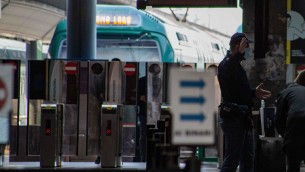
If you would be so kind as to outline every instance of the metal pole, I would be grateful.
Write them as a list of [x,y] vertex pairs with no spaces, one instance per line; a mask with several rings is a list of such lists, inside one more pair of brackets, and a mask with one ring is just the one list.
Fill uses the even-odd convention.
[[87,59],[96,59],[96,26],[95,22],[96,18],[96,0],[68,0],[67,3],[67,59],[78,59],[82,60]]

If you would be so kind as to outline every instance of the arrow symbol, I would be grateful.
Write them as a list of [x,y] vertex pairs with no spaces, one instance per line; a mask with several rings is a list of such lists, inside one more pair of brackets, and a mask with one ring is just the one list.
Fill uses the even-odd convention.
[[181,114],[180,119],[182,121],[196,121],[203,122],[205,119],[205,117],[203,113],[199,113],[201,114]]
[[197,103],[202,104],[206,101],[205,100],[202,96],[198,97],[181,97],[180,100],[181,103]]
[[202,80],[198,80],[200,81],[180,81],[180,87],[187,87],[198,88],[202,89],[205,85],[205,82]]

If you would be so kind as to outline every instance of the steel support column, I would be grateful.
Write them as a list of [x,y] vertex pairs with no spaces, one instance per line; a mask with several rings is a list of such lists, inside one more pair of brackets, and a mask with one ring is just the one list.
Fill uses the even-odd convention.
[[82,60],[87,59],[95,59],[96,55],[96,27],[95,23],[96,17],[96,0],[68,0],[67,3],[67,59],[78,59]]

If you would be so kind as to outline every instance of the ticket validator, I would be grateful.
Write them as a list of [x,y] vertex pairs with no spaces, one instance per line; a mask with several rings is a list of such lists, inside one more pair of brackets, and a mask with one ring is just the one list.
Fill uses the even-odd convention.
[[101,167],[117,167],[122,166],[122,121],[123,107],[122,105],[114,104],[110,104],[104,103],[101,108],[101,162]]
[[64,105],[62,104],[41,104],[41,120],[40,143],[40,166],[43,167],[55,167],[55,166],[59,167],[61,166],[62,156],[62,148],[63,126],[63,120]]

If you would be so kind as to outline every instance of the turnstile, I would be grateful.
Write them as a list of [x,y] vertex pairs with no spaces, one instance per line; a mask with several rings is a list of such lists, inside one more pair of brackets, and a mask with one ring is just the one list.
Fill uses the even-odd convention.
[[62,156],[62,136],[63,120],[64,105],[62,104],[41,104],[41,120],[40,143],[40,166],[43,167],[55,167],[55,166],[59,167],[61,166]]
[[101,167],[117,167],[122,166],[122,121],[123,107],[122,105],[112,104],[103,104],[101,108],[101,162]]

